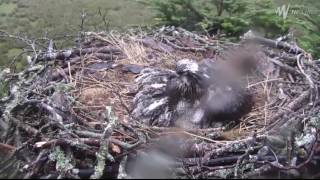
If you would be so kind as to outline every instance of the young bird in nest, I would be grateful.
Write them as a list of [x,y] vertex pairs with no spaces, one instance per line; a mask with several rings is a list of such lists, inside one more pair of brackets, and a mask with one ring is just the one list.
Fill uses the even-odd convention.
[[209,61],[205,61],[199,65],[194,60],[184,59],[177,62],[175,71],[148,68],[142,71],[141,75],[136,80],[140,88],[134,99],[133,106],[132,117],[136,120],[140,121],[148,125],[157,126],[176,126],[186,128],[203,128],[212,127],[217,122],[227,122],[238,119],[249,111],[251,107],[251,96],[238,80],[228,72],[226,68],[220,64]]

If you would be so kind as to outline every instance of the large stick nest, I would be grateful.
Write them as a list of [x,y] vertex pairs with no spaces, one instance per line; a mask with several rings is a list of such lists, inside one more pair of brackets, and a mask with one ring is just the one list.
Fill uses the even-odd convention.
[[[221,178],[236,178],[255,177],[274,168],[294,177],[301,176],[301,169],[317,161],[319,154],[319,99],[320,67],[309,54],[293,43],[288,43],[283,40],[271,40],[256,36],[250,32],[244,35],[239,43],[232,43],[215,38],[195,34],[179,28],[166,27],[152,33],[132,32],[126,34],[85,32],[80,35],[76,48],[64,50],[54,50],[53,45],[54,39],[48,42],[49,48],[44,49],[35,41],[23,39],[33,51],[28,51],[30,63],[23,71],[16,73],[9,69],[3,70],[0,74],[3,89],[7,89],[7,94],[0,101],[0,118],[1,138],[0,151],[2,158],[0,164],[0,177],[49,178],[92,178],[115,177],[121,178],[138,177],[154,177]],[[151,127],[129,120],[136,87],[134,79],[144,67],[155,67],[167,69],[173,69],[176,61],[185,58],[193,59],[199,61],[206,59],[221,60],[238,58],[240,54],[253,57],[258,61],[257,71],[259,75],[246,76],[247,87],[254,96],[254,107],[250,113],[241,118],[240,123],[230,128],[193,129],[189,130],[171,127]]]

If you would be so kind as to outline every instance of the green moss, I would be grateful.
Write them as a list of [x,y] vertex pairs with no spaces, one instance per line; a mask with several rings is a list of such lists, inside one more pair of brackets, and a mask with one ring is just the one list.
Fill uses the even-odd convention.
[[66,172],[71,169],[75,167],[74,166],[71,161],[70,157],[66,157],[65,153],[63,152],[59,146],[56,146],[54,150],[49,156],[51,160],[56,162],[56,169],[60,172],[60,176],[63,177],[64,177],[65,173]]
[[17,48],[13,48],[9,50],[7,54],[7,56],[10,60],[11,59],[18,55],[22,52],[22,50]]
[[26,61],[19,61],[21,62],[17,62],[15,65],[16,70],[17,72],[21,71],[26,67],[27,63]]
[[17,4],[13,3],[2,3],[0,6],[0,12],[1,14],[5,14],[7,15],[11,13],[17,8]]
[[0,82],[0,98],[2,98],[8,96],[8,90],[9,86],[8,82]]

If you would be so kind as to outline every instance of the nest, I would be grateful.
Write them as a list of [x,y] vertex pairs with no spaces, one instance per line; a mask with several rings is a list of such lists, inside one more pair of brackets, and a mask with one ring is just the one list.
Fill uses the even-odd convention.
[[[246,33],[239,43],[232,43],[215,38],[196,34],[180,28],[165,27],[152,33],[134,32],[125,34],[115,33],[83,32],[77,47],[66,50],[52,50],[52,40],[48,42],[49,48],[41,50],[33,45],[34,53],[30,54],[31,62],[24,70],[18,73],[11,72],[7,69],[2,71],[0,75],[3,84],[8,83],[8,96],[3,97],[0,102],[0,118],[1,136],[0,152],[6,156],[0,164],[0,171],[3,177],[46,178],[104,178],[109,177],[118,178],[141,177],[150,177],[225,178],[239,178],[254,177],[274,169],[294,177],[301,176],[300,169],[307,166],[319,155],[319,102],[318,92],[320,67],[309,54],[293,43],[286,42],[282,39],[277,41],[256,36],[250,32]],[[130,120],[131,104],[137,88],[134,79],[144,67],[152,67],[173,69],[176,61],[185,58],[200,61],[204,59],[238,59],[240,54],[252,57],[258,62],[256,73],[243,77],[247,83],[247,87],[253,95],[255,104],[251,112],[240,119],[240,123],[230,128],[219,128],[186,130],[173,127],[150,127]],[[156,162],[157,166],[145,171],[146,161]]]

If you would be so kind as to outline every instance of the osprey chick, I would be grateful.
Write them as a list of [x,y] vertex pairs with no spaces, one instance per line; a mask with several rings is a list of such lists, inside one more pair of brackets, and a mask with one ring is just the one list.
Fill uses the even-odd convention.
[[140,88],[140,90],[135,97],[133,101],[133,106],[132,117],[136,120],[140,121],[148,125],[163,126],[178,126],[186,128],[201,128],[210,127],[213,122],[236,120],[246,113],[250,107],[251,101],[250,94],[241,85],[238,81],[231,78],[222,66],[208,61],[199,64],[192,60],[184,59],[177,62],[175,71],[148,68],[143,70],[141,74],[136,80]]

